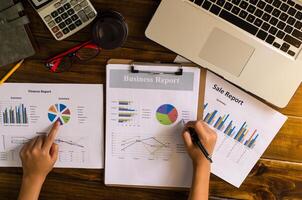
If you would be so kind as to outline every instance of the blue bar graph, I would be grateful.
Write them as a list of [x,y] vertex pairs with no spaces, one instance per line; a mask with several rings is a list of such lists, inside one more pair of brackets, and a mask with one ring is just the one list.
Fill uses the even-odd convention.
[[119,101],[118,104],[121,105],[126,105],[126,106],[131,104],[131,102],[129,101]]
[[3,124],[28,124],[28,113],[27,108],[23,105],[25,104],[21,104],[18,106],[5,108],[5,109],[2,113],[2,120]]
[[211,126],[228,136],[240,143],[251,149],[254,147],[259,136],[256,129],[252,132],[250,132],[250,128],[248,128],[248,124],[245,120],[241,125],[236,127],[241,127],[237,130],[234,124],[240,125],[237,123],[231,119],[231,115],[230,113],[221,115],[219,111],[215,110],[210,112],[205,111],[208,109],[209,105],[207,102],[204,106],[205,113],[204,121]]
[[136,110],[134,109],[127,108],[121,107],[120,106],[118,110],[121,111],[130,111],[134,112]]

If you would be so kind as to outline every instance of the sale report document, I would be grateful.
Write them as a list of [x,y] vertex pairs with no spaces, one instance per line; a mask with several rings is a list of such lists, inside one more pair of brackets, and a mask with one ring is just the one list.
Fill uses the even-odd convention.
[[207,72],[204,112],[204,121],[217,131],[218,138],[213,155],[212,172],[219,177],[237,187],[240,186],[248,174],[264,152],[286,120],[287,117],[276,111],[234,86],[210,72]]
[[58,135],[55,142],[59,145],[59,154],[55,167],[70,168],[103,168],[103,131],[103,85],[79,84],[21,84],[7,83],[0,87],[0,166],[5,166],[10,167],[17,166],[21,166],[19,152],[24,143],[37,136],[48,134],[53,124],[58,120],[61,124]]
[[135,66],[135,70],[139,70],[139,73],[131,73],[129,65],[120,65],[116,64],[107,66],[106,142],[105,181],[105,185],[121,185],[169,187],[190,187],[192,176],[192,166],[191,161],[186,152],[182,137],[183,124],[182,121],[196,120],[197,116],[199,89],[200,68],[183,67],[183,75],[167,74],[178,71],[180,67],[146,66]]

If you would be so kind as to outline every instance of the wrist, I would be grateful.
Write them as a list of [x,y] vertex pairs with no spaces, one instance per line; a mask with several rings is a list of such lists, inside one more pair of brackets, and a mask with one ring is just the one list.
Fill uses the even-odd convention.
[[23,177],[20,191],[18,200],[38,200],[41,189],[46,177],[34,175],[31,175],[23,174]]
[[193,164],[194,171],[209,171],[210,173],[211,163],[207,160],[205,158],[205,160],[198,162],[195,163],[194,161]]
[[46,178],[45,176],[33,175],[31,175],[23,174],[23,177],[22,182],[25,183],[35,184],[42,185],[44,182]]

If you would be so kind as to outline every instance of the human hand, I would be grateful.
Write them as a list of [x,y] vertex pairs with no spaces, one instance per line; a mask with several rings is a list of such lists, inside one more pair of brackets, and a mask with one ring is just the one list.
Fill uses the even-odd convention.
[[196,122],[191,122],[187,123],[186,128],[185,128],[183,133],[183,137],[188,153],[190,156],[193,162],[194,167],[200,166],[201,165],[205,163],[209,163],[209,162],[199,149],[192,141],[190,134],[187,130],[187,127],[191,127],[194,128],[201,142],[204,146],[210,155],[213,153],[217,138],[217,133],[209,127],[208,126],[207,124],[202,121],[194,121]]
[[60,126],[60,122],[56,122],[52,128],[48,136],[39,136],[33,139],[23,146],[20,152],[20,156],[22,161],[23,171],[23,178],[28,178],[34,181],[38,181],[43,182],[48,174],[53,168],[58,156],[58,145],[54,143],[56,137]]

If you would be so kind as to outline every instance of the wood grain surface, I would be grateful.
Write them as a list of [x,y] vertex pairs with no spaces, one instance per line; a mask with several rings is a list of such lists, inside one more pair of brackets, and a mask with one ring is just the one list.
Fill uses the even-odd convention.
[[[108,59],[113,58],[133,59],[139,61],[158,61],[169,62],[173,61],[176,55],[172,52],[149,40],[144,36],[144,32],[151,18],[161,0],[90,0],[99,11],[110,9],[122,12],[129,26],[129,38],[122,48],[110,51],[102,51],[98,57],[85,63],[75,63],[70,72],[55,74],[49,73],[44,67],[43,62],[50,57],[68,49],[73,46],[91,38],[90,33],[91,25],[80,32],[61,42],[55,40],[32,8],[24,1],[26,11],[31,21],[30,28],[33,34],[37,48],[36,56],[26,59],[24,66],[17,71],[9,80],[9,82],[52,83],[105,83],[105,66]],[[239,189],[232,186],[215,176],[211,176],[211,199],[261,199],[265,200],[276,199],[302,199],[302,86],[301,84],[295,95],[286,108],[278,110],[289,117],[287,121],[243,184]],[[176,200],[187,199],[188,190],[170,190],[126,188],[108,187],[104,186],[104,170],[56,169],[48,175],[39,199],[90,200],[94,199],[115,200],[127,200],[138,199],[151,200]],[[22,173],[22,168],[0,168],[0,200],[17,199]],[[0,68],[1,77],[10,69],[11,65]]]

